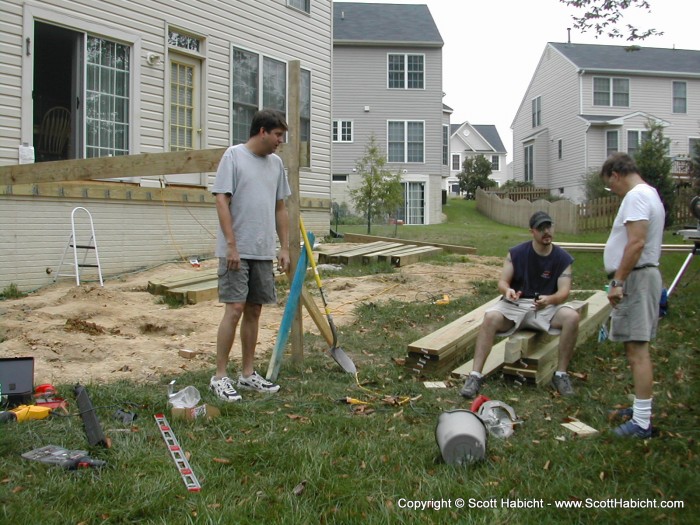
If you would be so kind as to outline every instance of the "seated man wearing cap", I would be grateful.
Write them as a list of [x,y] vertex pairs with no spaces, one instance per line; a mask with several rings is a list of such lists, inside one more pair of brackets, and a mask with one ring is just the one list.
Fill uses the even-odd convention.
[[477,337],[473,367],[460,393],[467,398],[473,398],[479,393],[484,379],[482,373],[484,364],[491,350],[495,336],[509,336],[521,327],[560,335],[557,370],[552,379],[552,386],[562,395],[573,395],[574,391],[567,370],[578,337],[579,313],[565,302],[569,295],[572,282],[572,264],[574,259],[563,249],[553,244],[553,220],[546,212],[538,211],[531,216],[529,223],[533,239],[509,249],[497,287],[503,298],[486,312]]

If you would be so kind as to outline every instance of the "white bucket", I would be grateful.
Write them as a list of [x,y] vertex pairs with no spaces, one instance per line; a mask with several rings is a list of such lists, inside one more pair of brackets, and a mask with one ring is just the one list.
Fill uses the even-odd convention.
[[436,440],[441,452],[442,458],[447,464],[458,465],[467,464],[484,459],[486,454],[487,430],[482,420],[470,410],[458,409],[440,413],[436,430]]

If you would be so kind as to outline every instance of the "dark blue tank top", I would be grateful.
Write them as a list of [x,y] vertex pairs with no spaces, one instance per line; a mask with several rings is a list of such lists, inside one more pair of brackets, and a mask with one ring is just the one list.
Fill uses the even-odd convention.
[[512,248],[509,251],[514,269],[514,274],[511,284],[511,288],[522,293],[521,298],[533,298],[536,294],[543,295],[551,295],[557,292],[557,280],[568,266],[573,263],[574,258],[563,249],[555,245],[549,255],[543,256],[537,254],[532,245],[532,241],[527,241]]

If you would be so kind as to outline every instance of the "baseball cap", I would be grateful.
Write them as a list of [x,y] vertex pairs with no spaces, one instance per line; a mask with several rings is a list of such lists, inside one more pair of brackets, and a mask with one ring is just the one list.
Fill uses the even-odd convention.
[[539,211],[534,213],[531,217],[529,221],[530,227],[532,229],[536,229],[544,223],[548,223],[553,224],[553,220],[547,213],[542,211]]

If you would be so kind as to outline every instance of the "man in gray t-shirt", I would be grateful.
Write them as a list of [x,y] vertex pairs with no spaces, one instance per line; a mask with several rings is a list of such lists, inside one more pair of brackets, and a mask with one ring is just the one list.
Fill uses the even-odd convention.
[[277,257],[279,268],[286,272],[289,267],[288,233],[289,221],[284,199],[291,194],[282,161],[274,152],[283,140],[287,125],[282,114],[272,110],[263,110],[254,113],[248,142],[227,148],[219,164],[212,192],[215,196],[219,226],[215,255],[219,258],[218,279],[219,300],[226,305],[217,335],[217,350],[216,373],[210,380],[210,387],[220,399],[230,402],[239,401],[241,397],[228,376],[227,369],[230,352],[234,342],[237,325],[241,321],[242,367],[236,387],[263,392],[277,393],[279,387],[260,376],[254,369],[254,354],[257,343],[259,319],[263,304],[276,303],[273,262],[276,250],[275,231],[281,245]]

